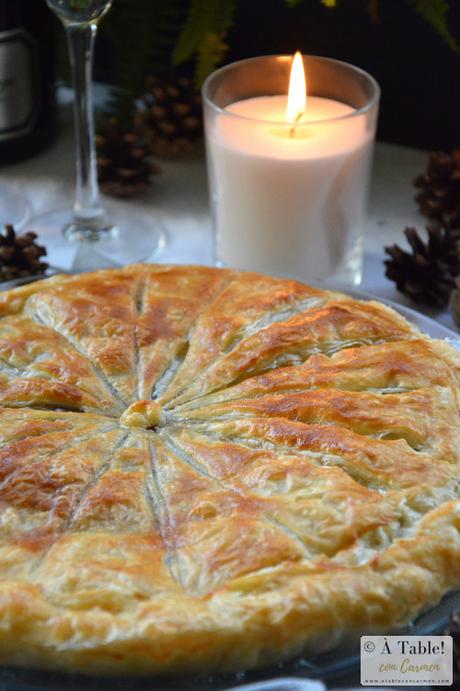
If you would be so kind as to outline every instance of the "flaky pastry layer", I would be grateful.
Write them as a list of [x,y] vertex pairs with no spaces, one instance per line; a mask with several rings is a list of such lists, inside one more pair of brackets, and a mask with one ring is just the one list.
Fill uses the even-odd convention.
[[95,674],[180,674],[244,670],[334,646],[350,633],[388,630],[407,623],[460,584],[460,354],[447,344],[427,338],[394,311],[376,302],[364,302],[285,279],[204,267],[137,265],[123,269],[54,278],[0,294],[0,663]]

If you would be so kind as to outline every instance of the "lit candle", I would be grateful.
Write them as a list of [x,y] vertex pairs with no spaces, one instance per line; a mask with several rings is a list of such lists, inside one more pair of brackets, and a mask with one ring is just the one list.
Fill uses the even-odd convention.
[[302,56],[298,53],[293,60],[288,93],[284,95],[259,96],[237,101],[227,106],[215,119],[214,126],[208,129],[208,151],[214,200],[214,218],[217,234],[217,258],[226,265],[315,280],[341,278],[340,274],[352,273],[351,282],[357,283],[360,278],[352,262],[360,264],[362,225],[364,216],[374,131],[365,114],[360,114],[351,106],[336,99],[307,95]]

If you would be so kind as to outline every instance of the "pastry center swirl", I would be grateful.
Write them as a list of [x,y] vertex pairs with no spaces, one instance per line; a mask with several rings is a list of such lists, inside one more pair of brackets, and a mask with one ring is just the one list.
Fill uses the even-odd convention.
[[162,422],[162,408],[158,403],[150,400],[138,400],[128,407],[123,413],[120,418],[121,425],[128,427],[135,427],[147,429],[151,429],[156,427]]

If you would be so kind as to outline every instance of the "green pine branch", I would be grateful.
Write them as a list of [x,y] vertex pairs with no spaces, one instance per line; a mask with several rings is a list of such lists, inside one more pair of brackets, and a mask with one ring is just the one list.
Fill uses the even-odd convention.
[[[100,30],[110,42],[114,59],[112,80],[114,85],[113,103],[120,112],[126,112],[130,103],[143,92],[148,74],[163,72],[169,67],[195,59],[195,79],[198,85],[221,63],[227,50],[226,36],[233,24],[238,0],[114,0],[113,6],[101,23]],[[453,50],[460,52],[459,37],[453,36],[449,26],[449,13],[453,0],[406,0],[410,7],[431,25]],[[68,79],[65,38],[61,25],[59,29],[58,51],[61,77]],[[373,17],[378,17],[385,0],[361,0],[363,8]],[[340,4],[346,8],[346,0],[314,0],[331,9]],[[292,9],[299,7],[306,0],[284,0],[285,4]]]
[[116,0],[112,9],[104,20],[106,33],[111,40],[115,57],[114,74],[117,87],[136,96],[144,91],[146,75],[165,70],[171,63],[172,53],[186,15],[186,9],[182,0]]
[[[292,9],[294,9],[300,6],[304,0],[285,0],[286,5]],[[338,2],[338,0],[319,0],[322,4],[328,8],[333,8],[337,6]]]
[[199,85],[204,79],[221,61],[227,49],[225,41],[225,36],[233,23],[236,6],[236,0],[191,0],[189,12],[173,54],[173,61],[177,66],[195,56],[197,57],[196,70],[196,80]]
[[213,33],[208,33],[203,37],[203,41],[198,52],[197,57],[195,71],[195,81],[198,87],[204,82],[206,78],[222,61],[228,49],[228,45],[223,39],[223,37]]
[[[451,3],[449,0],[407,0],[408,4],[435,30],[454,51],[459,52],[460,48],[459,41],[453,35],[450,29],[448,20]],[[367,0],[367,8],[367,12],[374,21],[379,15],[379,6],[383,4],[383,0]],[[339,0],[318,0],[329,9],[338,6]],[[294,9],[300,6],[304,0],[284,0],[287,6]]]
[[448,18],[450,7],[449,3],[445,0],[409,0],[409,4],[414,7],[415,11],[428,23],[432,26],[435,30],[454,51],[458,52],[460,49],[460,45],[449,29]]

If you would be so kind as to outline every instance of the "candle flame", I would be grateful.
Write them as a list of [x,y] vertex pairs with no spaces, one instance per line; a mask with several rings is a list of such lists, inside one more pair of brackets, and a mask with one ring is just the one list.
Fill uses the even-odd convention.
[[297,51],[294,56],[291,67],[286,114],[286,119],[289,124],[295,125],[305,112],[307,99],[306,90],[306,84],[304,67],[301,53]]

